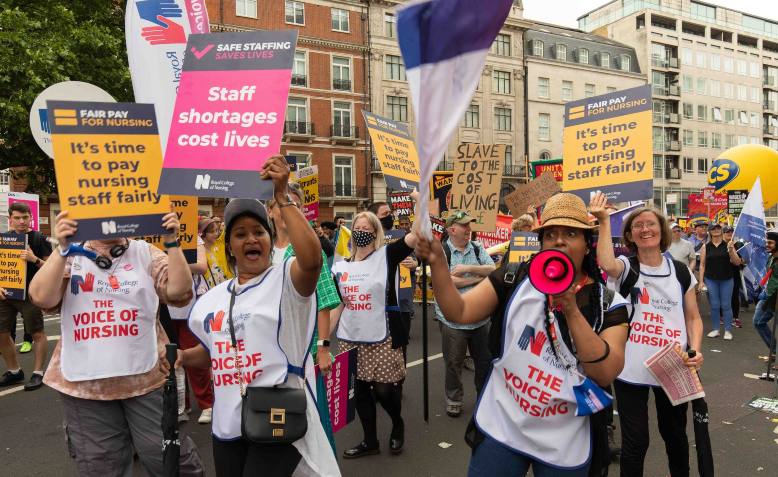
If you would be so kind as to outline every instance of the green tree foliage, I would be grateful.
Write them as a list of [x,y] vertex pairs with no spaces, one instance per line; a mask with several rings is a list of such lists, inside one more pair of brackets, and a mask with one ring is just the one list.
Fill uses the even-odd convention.
[[0,0],[0,169],[27,166],[28,191],[40,193],[50,192],[55,189],[53,162],[38,147],[29,129],[29,111],[36,96],[46,88],[56,83],[70,80],[91,83],[107,91],[118,101],[132,101],[132,89],[127,60],[124,27],[124,2],[119,0]]

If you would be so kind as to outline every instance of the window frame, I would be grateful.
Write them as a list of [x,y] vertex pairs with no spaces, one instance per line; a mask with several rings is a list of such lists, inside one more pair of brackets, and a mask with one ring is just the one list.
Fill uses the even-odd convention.
[[[331,9],[331,25],[332,31],[344,33],[350,33],[350,12],[349,10],[333,7]],[[339,14],[345,14],[345,23],[346,27],[345,29],[339,28],[335,28],[335,23],[336,19],[335,16],[336,12]],[[343,18],[342,16],[339,20],[339,27],[341,27]]]
[[[285,0],[285,13],[284,11],[285,19],[285,23],[288,24],[301,26],[305,26],[305,3],[301,1],[297,0]],[[288,11],[290,5],[292,8],[292,19],[290,22],[290,17]],[[298,7],[302,17],[302,21],[298,23]]]

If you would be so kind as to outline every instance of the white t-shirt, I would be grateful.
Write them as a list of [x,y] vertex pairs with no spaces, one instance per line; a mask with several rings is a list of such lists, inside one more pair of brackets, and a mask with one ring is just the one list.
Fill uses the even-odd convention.
[[272,265],[278,265],[284,262],[285,253],[288,247],[276,247],[274,244],[273,250],[272,261]]
[[679,239],[679,240],[670,244],[668,251],[674,259],[682,262],[686,264],[692,263],[695,259],[695,251],[693,245],[688,241],[684,239]]

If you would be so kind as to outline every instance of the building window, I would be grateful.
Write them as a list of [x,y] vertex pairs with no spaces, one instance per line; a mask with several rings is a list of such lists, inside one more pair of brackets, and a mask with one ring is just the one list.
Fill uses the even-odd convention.
[[706,64],[706,54],[703,52],[698,52],[700,51],[696,52],[695,53],[695,66],[698,68],[705,68]]
[[737,60],[737,71],[739,75],[746,76],[748,75],[748,65],[747,61],[743,60]]
[[617,89],[618,88],[609,86],[605,88],[607,93],[612,93],[617,91]]
[[464,127],[471,128],[480,128],[480,106],[476,104],[471,104],[468,108],[465,113],[464,122]]
[[295,51],[292,75],[291,85],[305,87],[307,84],[307,61],[305,52],[301,51]]
[[562,80],[561,97],[562,101],[571,101],[573,98],[573,81],[568,81]]
[[512,111],[510,108],[506,108],[496,107],[494,111],[495,115],[495,130],[500,131],[512,131]]
[[539,158],[541,160],[549,160],[551,159],[551,155],[549,151],[545,151],[545,150],[540,153]]
[[631,60],[630,56],[626,55],[622,55],[621,58],[621,62],[620,67],[622,71],[631,71]]
[[596,85],[587,83],[586,85],[585,83],[585,97],[587,98],[595,96],[595,86]]
[[696,90],[697,94],[701,95],[705,95],[707,92],[707,80],[704,78],[697,78],[697,88]]
[[725,137],[725,146],[723,147],[729,148],[734,147],[736,144],[736,136],[733,134],[726,134]]
[[732,109],[725,109],[724,112],[724,121],[728,124],[734,124],[735,122],[734,114],[734,110]]
[[344,156],[334,156],[335,196],[344,197],[354,197],[353,184],[353,162],[352,157]]
[[341,91],[351,91],[350,66],[350,59],[343,57],[332,57],[332,67],[333,89]]
[[707,105],[706,105],[701,104],[697,106],[697,119],[700,121],[707,121],[708,111]]
[[501,94],[511,94],[511,73],[506,71],[501,71],[495,70],[493,73],[493,92]]
[[737,88],[737,99],[740,101],[748,101],[748,90],[747,86],[743,85],[738,85]]
[[693,146],[694,144],[694,132],[691,130],[684,129],[683,132],[683,145],[686,146]]
[[498,34],[493,44],[492,50],[494,54],[501,56],[511,56],[511,34],[504,34],[500,33],[502,34]]
[[722,122],[723,118],[721,112],[721,108],[719,107],[712,107],[711,110],[711,114],[713,122],[718,122],[718,123]]
[[556,59],[562,61],[566,61],[567,59],[567,50],[566,45],[562,44],[556,44],[555,52],[556,54]]
[[390,13],[384,13],[384,33],[386,37],[392,38],[396,38],[396,20],[394,14]]
[[390,80],[394,80],[405,81],[406,79],[405,69],[400,56],[398,55],[387,55],[385,56],[386,78]]
[[285,3],[285,19],[286,23],[300,25],[305,25],[304,16],[304,3],[300,1],[286,0]]
[[333,104],[333,136],[342,137],[353,137],[351,129],[352,120],[351,113],[351,103],[335,101]]
[[543,57],[544,55],[544,44],[542,41],[538,40],[533,40],[532,43],[532,47],[533,55],[536,56]]
[[513,165],[512,152],[512,146],[510,145],[506,145],[505,148],[505,159],[504,166],[509,167]]
[[589,53],[588,49],[584,48],[580,48],[578,51],[579,55],[578,59],[579,63],[584,64],[589,64]]
[[734,99],[734,84],[726,82],[724,84],[724,97],[728,99]]
[[693,17],[698,18],[705,20],[715,20],[716,16],[716,9],[715,7],[693,1],[690,1],[690,12]]
[[600,66],[605,68],[609,68],[610,66],[610,54],[608,53],[603,52],[600,56]]
[[537,92],[538,98],[548,99],[550,96],[550,82],[549,78],[538,77],[538,90]]
[[693,104],[689,103],[683,103],[683,118],[686,119],[693,119],[694,112],[694,108]]
[[723,62],[723,69],[725,73],[733,73],[734,69],[733,59],[729,57],[724,57]]
[[707,147],[708,145],[708,136],[706,131],[699,131],[697,132],[698,138],[698,147]]
[[711,147],[713,148],[720,149],[721,147],[721,133],[713,132],[711,134]]
[[694,81],[693,77],[686,75],[684,75],[682,79],[682,88],[683,92],[693,93],[694,87]]
[[691,49],[689,48],[682,48],[681,53],[681,60],[683,65],[687,65],[691,66],[693,63],[693,53]]
[[750,87],[749,90],[749,97],[750,101],[756,103],[760,103],[760,91],[758,88],[754,87]]
[[721,68],[721,59],[720,55],[716,54],[710,54],[709,60],[710,62],[710,69],[712,70],[719,71]]
[[694,171],[694,159],[691,157],[684,157],[683,160],[683,169],[685,173],[693,173]]
[[755,112],[751,112],[750,115],[750,123],[751,127],[758,128],[760,127],[759,120],[759,114]]
[[697,170],[699,174],[707,174],[708,172],[708,159],[706,158],[698,158],[698,168]]
[[236,15],[243,17],[257,18],[257,0],[236,0]]
[[748,115],[746,111],[739,111],[739,121],[741,125],[747,125],[749,124]]
[[287,156],[294,157],[296,166],[298,170],[311,165],[311,154],[307,153],[292,153],[288,152],[284,155]]
[[301,98],[294,98],[290,97],[288,99],[285,125],[287,132],[295,134],[311,134],[307,117],[307,104],[305,99]]
[[749,66],[750,68],[750,76],[753,77],[757,78],[761,77],[761,71],[760,64],[758,63],[750,62]]
[[396,121],[407,122],[408,110],[408,102],[407,97],[397,96],[387,96],[386,109],[386,113],[389,118]]
[[539,113],[538,120],[538,139],[545,141],[550,141],[550,114],[546,113]]
[[713,97],[717,98],[721,96],[721,90],[720,85],[721,85],[720,81],[716,80],[711,80],[710,83],[710,95]]
[[350,11],[336,8],[331,8],[331,16],[332,30],[340,32],[349,32],[349,12]]

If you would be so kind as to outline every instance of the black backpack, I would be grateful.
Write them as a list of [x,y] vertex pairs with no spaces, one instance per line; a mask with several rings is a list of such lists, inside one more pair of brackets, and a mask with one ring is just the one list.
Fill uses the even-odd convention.
[[[640,264],[637,256],[629,256],[630,269],[627,276],[619,289],[619,294],[630,301],[633,306],[629,318],[630,323],[634,315],[635,305],[638,301],[640,291],[635,286],[637,283],[640,273]],[[684,297],[691,284],[691,274],[687,265],[677,260],[673,259],[672,261],[674,265],[676,279],[681,284]]]
[[[482,252],[484,252],[482,248],[478,243],[474,241],[470,241],[475,251],[478,260],[480,264],[483,264],[483,257]],[[443,242],[443,248],[446,256],[447,262],[450,266],[452,252],[448,244],[447,240]]]

